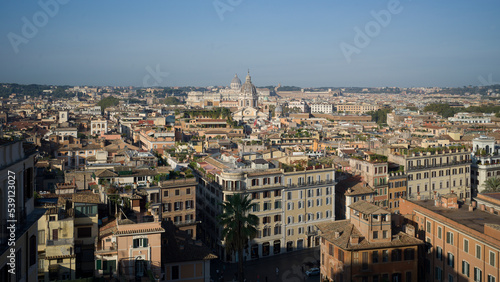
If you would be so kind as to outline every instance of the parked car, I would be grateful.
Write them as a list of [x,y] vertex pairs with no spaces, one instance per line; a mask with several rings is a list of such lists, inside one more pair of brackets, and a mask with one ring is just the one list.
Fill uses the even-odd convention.
[[309,269],[309,270],[305,272],[307,276],[315,276],[320,274],[320,269],[318,268],[313,268]]

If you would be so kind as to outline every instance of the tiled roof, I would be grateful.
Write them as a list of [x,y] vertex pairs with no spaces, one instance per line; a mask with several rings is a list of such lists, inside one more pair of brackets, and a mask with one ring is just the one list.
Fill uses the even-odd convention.
[[118,176],[118,174],[110,170],[106,169],[102,170],[97,173],[96,172],[96,176],[100,178],[105,177],[114,177]]
[[378,206],[368,202],[364,201],[357,201],[349,206],[350,208],[358,211],[364,214],[386,214],[391,213],[388,211],[383,209]]
[[[332,222],[316,225],[321,232],[321,237],[339,247],[345,250],[352,250],[373,249],[393,247],[398,247],[411,246],[423,244],[423,241],[420,240],[405,233],[401,232],[393,236],[391,242],[369,242],[353,224],[350,223],[350,220],[343,220]],[[359,244],[351,244],[350,240],[352,235],[354,237],[359,237]],[[335,232],[340,232],[340,236],[336,238]]]
[[45,259],[48,260],[60,259],[67,258],[74,258],[77,256],[74,254],[72,255],[66,255],[50,256],[46,256]]
[[155,228],[138,229],[124,230],[118,230],[113,234],[118,235],[127,235],[143,233],[161,233],[166,231],[161,227],[157,227]]
[[72,197],[72,201],[75,203],[91,203],[98,204],[100,203],[100,199],[99,194],[87,193],[74,193]]

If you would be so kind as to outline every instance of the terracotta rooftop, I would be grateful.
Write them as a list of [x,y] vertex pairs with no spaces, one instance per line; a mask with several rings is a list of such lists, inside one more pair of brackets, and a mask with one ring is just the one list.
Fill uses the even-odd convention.
[[100,203],[100,199],[99,194],[87,193],[74,193],[72,197],[72,201],[76,203],[91,203],[98,204]]
[[[393,247],[401,247],[418,245],[423,244],[423,241],[402,232],[392,236],[392,240],[389,242],[374,242],[370,243],[354,225],[350,223],[350,220],[342,220],[340,221],[330,222],[317,225],[318,229],[321,231],[320,236],[324,238],[328,241],[345,250],[354,250],[373,249]],[[350,240],[351,236],[355,237],[359,237],[359,244],[351,244]],[[340,236],[336,237],[336,232],[339,232]]]
[[118,230],[113,234],[118,235],[128,235],[142,233],[161,233],[166,231],[161,227],[157,227],[155,228],[136,229],[124,230]]
[[[473,211],[469,211],[469,205],[459,205],[459,209],[452,209],[441,207],[436,207],[434,201],[435,200],[426,200],[414,201],[406,200],[414,203],[432,212],[442,216],[456,222],[454,228],[463,229],[461,230],[467,231],[469,228],[484,234],[484,226],[487,224],[500,224],[500,216],[496,214],[492,214],[486,211],[482,211],[479,209],[474,209]],[[428,212],[422,211],[423,214]]]

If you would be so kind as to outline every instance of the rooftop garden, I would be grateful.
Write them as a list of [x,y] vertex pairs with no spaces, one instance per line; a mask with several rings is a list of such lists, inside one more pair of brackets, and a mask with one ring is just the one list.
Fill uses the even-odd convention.
[[379,163],[386,162],[387,162],[388,159],[387,156],[376,154],[371,154],[373,155],[369,155],[370,161],[371,162]]
[[304,129],[298,129],[295,131],[290,131],[281,135],[282,138],[306,138],[311,137],[311,135],[309,131]]
[[182,171],[170,171],[169,173],[165,173],[157,174],[154,178],[154,183],[156,184],[161,181],[172,180],[188,178],[192,178],[195,176],[194,175],[191,169],[186,169]]
[[455,151],[465,149],[467,149],[467,147],[463,145],[450,145],[452,146],[434,147],[429,147],[425,148],[421,147],[414,148],[409,150],[409,153],[412,154],[426,153],[429,152],[432,154],[444,152]]

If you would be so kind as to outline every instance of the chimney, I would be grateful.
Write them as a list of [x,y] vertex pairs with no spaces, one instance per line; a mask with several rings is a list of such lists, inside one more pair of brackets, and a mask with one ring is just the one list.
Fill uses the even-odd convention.
[[441,199],[437,198],[435,200],[435,207],[440,207],[441,205],[440,200]]
[[359,243],[359,239],[361,239],[357,236],[351,235],[350,240],[351,244],[354,245],[358,245]]
[[475,208],[471,205],[469,205],[469,210],[471,213],[474,209]]
[[495,214],[495,208],[493,207],[489,207],[489,211],[491,214]]
[[340,233],[341,232],[337,231],[335,233],[335,239],[339,238],[340,237]]
[[475,208],[477,207],[477,202],[476,201],[472,201],[472,207]]
[[417,200],[419,200],[420,202],[421,198],[420,192],[417,192]]
[[149,179],[146,184],[147,188],[150,188],[150,184]]
[[483,204],[481,204],[480,207],[481,211],[485,211],[486,210],[486,206]]

